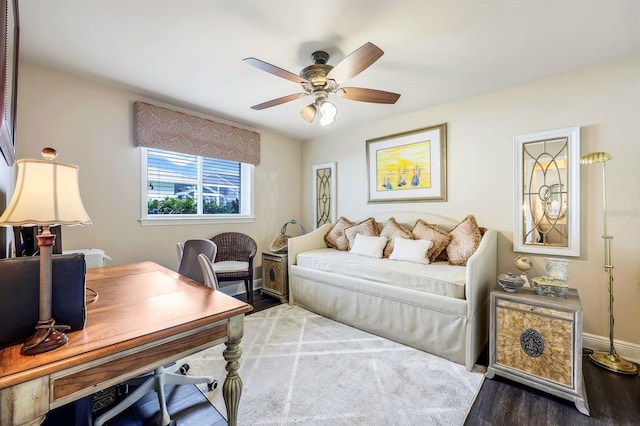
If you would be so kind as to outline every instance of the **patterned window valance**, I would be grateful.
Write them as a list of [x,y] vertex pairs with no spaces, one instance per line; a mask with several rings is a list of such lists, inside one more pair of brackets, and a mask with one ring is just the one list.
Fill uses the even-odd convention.
[[137,146],[141,146],[201,156],[257,165],[260,163],[260,134],[228,125],[170,110],[142,102],[134,102],[134,135]]

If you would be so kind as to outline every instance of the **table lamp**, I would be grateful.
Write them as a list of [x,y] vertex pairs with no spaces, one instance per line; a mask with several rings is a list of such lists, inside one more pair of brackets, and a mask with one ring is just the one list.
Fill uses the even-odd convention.
[[614,345],[614,336],[613,285],[614,281],[613,270],[613,251],[612,244],[613,236],[608,235],[607,228],[606,178],[606,162],[613,158],[606,152],[594,152],[582,156],[580,160],[580,164],[586,165],[602,163],[603,212],[603,226],[604,228],[602,237],[604,241],[604,270],[608,276],[609,310],[610,317],[609,328],[610,347],[609,352],[594,352],[589,355],[589,359],[597,365],[617,373],[628,374],[633,375],[638,373],[638,368],[632,363],[624,359],[617,354]]
[[21,350],[22,355],[31,355],[46,352],[64,345],[69,339],[62,330],[69,327],[56,325],[52,315],[52,254],[55,237],[50,231],[50,226],[63,225],[90,225],[91,221],[84,207],[80,197],[77,166],[57,163],[53,161],[58,153],[52,148],[43,148],[42,153],[43,159],[25,159],[17,160],[17,175],[15,191],[8,206],[0,218],[0,226],[42,226],[42,232],[37,236],[40,253],[39,316],[35,332],[24,344]]

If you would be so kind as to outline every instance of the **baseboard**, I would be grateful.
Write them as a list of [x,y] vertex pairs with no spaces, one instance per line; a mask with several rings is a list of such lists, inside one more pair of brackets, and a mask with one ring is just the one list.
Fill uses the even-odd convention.
[[[623,358],[636,363],[640,363],[640,345],[614,339],[614,346],[617,353]],[[590,349],[597,351],[609,352],[610,346],[610,342],[609,338],[587,333],[583,333],[583,346]]]

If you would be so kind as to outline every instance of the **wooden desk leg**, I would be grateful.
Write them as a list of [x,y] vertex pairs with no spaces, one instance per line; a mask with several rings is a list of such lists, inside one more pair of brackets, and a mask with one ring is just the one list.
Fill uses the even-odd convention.
[[243,331],[243,316],[238,316],[230,319],[228,327],[228,341],[225,342],[226,348],[223,352],[223,356],[227,363],[225,368],[228,373],[223,385],[222,392],[228,417],[227,421],[229,426],[237,426],[238,407],[242,391],[243,384],[238,372],[239,366],[239,361],[242,351],[239,345]]
[[237,413],[243,385],[238,371],[239,367],[239,360],[242,351],[238,343],[225,342],[226,348],[222,354],[227,362],[226,369],[228,373],[223,385],[223,396],[228,416],[228,422],[229,426],[233,426],[237,425]]
[[43,377],[0,390],[0,426],[6,426],[21,425],[28,426],[40,425],[45,420],[45,416],[49,410],[49,377]]

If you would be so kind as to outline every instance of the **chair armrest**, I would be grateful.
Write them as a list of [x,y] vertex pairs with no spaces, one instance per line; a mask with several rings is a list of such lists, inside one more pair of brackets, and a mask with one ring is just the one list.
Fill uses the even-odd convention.
[[217,278],[214,272],[212,262],[203,254],[198,254],[198,261],[202,270],[204,278],[204,284],[208,287],[215,290],[219,290],[219,287],[218,283]]
[[178,242],[177,245],[177,251],[179,263],[181,261],[183,256],[184,250],[184,245],[180,242]]

